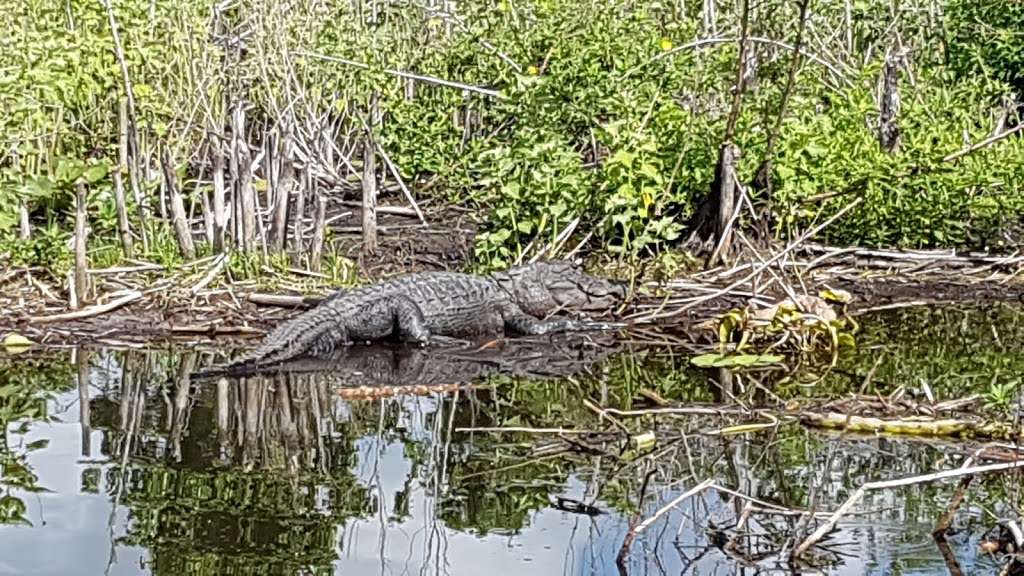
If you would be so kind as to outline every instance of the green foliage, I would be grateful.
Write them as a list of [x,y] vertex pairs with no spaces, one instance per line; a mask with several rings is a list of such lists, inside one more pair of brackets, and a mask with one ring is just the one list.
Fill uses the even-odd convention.
[[949,30],[948,55],[952,68],[966,78],[979,74],[1000,79],[1014,86],[1018,92],[1018,96],[1024,95],[1024,4],[1017,2],[993,2],[986,0],[951,0],[944,9]]
[[834,242],[874,246],[967,246],[1003,249],[999,232],[1019,220],[1024,211],[1024,178],[1019,167],[1024,165],[1024,140],[1011,139],[953,162],[943,162],[943,157],[964,147],[965,132],[973,143],[985,139],[995,122],[994,113],[1001,85],[980,79],[951,82],[944,76],[918,79],[916,88],[905,82],[900,124],[903,137],[899,151],[890,155],[879,148],[874,130],[865,119],[877,114],[870,88],[865,84],[828,98],[824,113],[817,110],[822,104],[818,99],[800,99],[793,102],[793,118],[787,122],[774,165],[779,232],[788,236],[848,204],[854,196],[863,196],[866,201],[825,233]]
[[[274,125],[285,110],[300,110],[358,132],[372,92],[380,95],[379,139],[410,183],[431,183],[421,194],[478,206],[484,220],[475,248],[483,267],[501,266],[548,244],[578,218],[577,237],[592,233],[596,243],[625,259],[660,255],[678,241],[695,205],[709,190],[730,107],[738,49],[734,42],[689,43],[708,36],[694,4],[549,1],[465,2],[451,15],[414,7],[382,7],[375,22],[354,3],[300,3],[285,10],[275,4],[239,1],[214,15],[210,4],[193,1],[171,4],[126,0],[113,3],[144,140],[166,142],[177,158],[195,158],[213,123],[224,122],[224,104],[240,97],[253,104],[253,122]],[[770,208],[778,237],[791,237],[841,208],[856,194],[867,201],[825,233],[828,240],[878,246],[962,246],[1008,249],[1005,230],[1020,228],[1024,204],[1024,140],[1014,137],[950,163],[941,158],[990,134],[996,112],[1013,87],[1021,90],[1024,50],[1021,38],[1024,8],[976,0],[944,0],[941,23],[930,9],[907,5],[894,23],[889,6],[853,1],[850,14],[825,4],[815,9],[818,26],[851,26],[852,51],[830,50],[802,65],[773,156],[773,195],[756,200]],[[117,151],[118,107],[124,88],[103,3],[90,0],[5,2],[0,39],[0,131],[6,138],[0,157],[0,241],[23,262],[58,263],[47,246],[10,247],[20,207],[27,207],[34,221],[69,229],[68,209],[67,162],[87,165],[93,237],[117,242],[109,170]],[[766,140],[780,106],[791,53],[769,44],[754,44],[758,66],[749,80],[736,130],[740,181],[750,182],[766,151]],[[876,139],[878,73],[896,26],[910,55],[901,74],[900,151],[881,152]],[[794,3],[770,2],[753,22],[758,36],[794,43]],[[396,69],[497,91],[498,97],[395,77]],[[724,37],[733,33],[739,17],[724,5],[718,19]],[[225,37],[244,35],[246,51],[225,50]],[[164,242],[154,242],[157,260],[174,261]],[[98,257],[112,261],[119,253],[107,249]],[[141,183],[151,194],[158,182]]]
[[542,241],[552,240],[570,220],[585,211],[588,205],[592,188],[590,174],[582,168],[580,158],[566,141],[556,134],[543,131],[524,130],[520,137],[508,147],[499,147],[482,152],[483,162],[491,163],[482,170],[489,176],[480,182],[485,186],[491,185],[499,188],[490,221],[490,230],[480,235],[477,242],[477,253],[484,261],[497,266],[506,265],[515,258],[528,239],[538,238]]
[[38,485],[38,477],[29,464],[28,456],[31,452],[43,449],[49,444],[45,439],[25,443],[23,436],[27,433],[29,422],[48,420],[47,402],[52,399],[53,393],[69,385],[72,366],[65,364],[58,364],[29,357],[5,357],[0,354],[0,524],[17,524],[32,525],[26,516],[27,507],[21,497],[26,493],[37,493],[47,491]]
[[1007,390],[993,391],[993,386],[1019,386],[1019,375],[1024,373],[1024,359],[1017,352],[1017,343],[1024,340],[1024,324],[1021,320],[1021,310],[1008,306],[970,308],[918,308],[880,313],[861,319],[861,329],[858,334],[858,348],[840,363],[840,368],[855,374],[852,379],[831,377],[817,387],[815,394],[840,393],[862,383],[864,377],[878,361],[873,380],[876,391],[882,394],[892,393],[900,386],[919,389],[926,383],[938,400],[961,398],[974,394],[989,394],[991,399],[1007,397]]

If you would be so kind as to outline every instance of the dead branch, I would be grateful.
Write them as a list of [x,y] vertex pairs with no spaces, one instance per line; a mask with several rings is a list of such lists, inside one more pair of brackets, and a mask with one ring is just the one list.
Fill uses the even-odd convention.
[[1011,129],[992,136],[972,145],[958,151],[950,154],[943,158],[943,162],[950,162],[987,147],[1024,130],[1024,122]]
[[77,320],[92,317],[103,314],[140,299],[144,296],[142,291],[132,290],[119,297],[107,303],[95,305],[71,312],[47,316],[29,318],[30,323],[37,324]]
[[[427,75],[417,74],[395,69],[384,69],[383,72],[387,74],[416,81],[478,93],[498,99],[504,98],[499,91],[478,86],[451,81]],[[297,55],[324,61],[339,63],[365,70],[370,70],[370,66],[364,63],[337,57],[302,51],[295,51]]]

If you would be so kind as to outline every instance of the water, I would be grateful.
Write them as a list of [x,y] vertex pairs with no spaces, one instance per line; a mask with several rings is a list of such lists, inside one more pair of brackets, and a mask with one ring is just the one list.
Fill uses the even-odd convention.
[[[659,516],[637,536],[620,568],[616,562],[631,522],[647,518],[702,479],[789,509],[833,510],[863,483],[955,467],[974,446],[966,443],[824,434],[790,424],[747,434],[717,435],[721,427],[757,418],[662,417],[640,421],[622,418],[631,434],[653,430],[659,440],[651,450],[634,451],[617,435],[494,433],[479,428],[509,427],[612,431],[585,403],[627,409],[638,404],[642,388],[673,400],[717,403],[725,398],[718,373],[695,370],[677,349],[622,344],[608,349],[563,341],[514,344],[503,350],[456,356],[370,347],[329,362],[296,363],[287,373],[238,381],[195,381],[186,375],[216,358],[204,350],[64,350],[0,358],[0,420],[8,431],[0,452],[0,574],[579,574],[942,574],[949,570],[930,534],[956,483],[927,484],[869,494],[805,566],[788,567],[772,555],[793,531],[799,517],[753,514],[745,528],[755,535],[725,547],[745,504],[723,492],[708,490]],[[1024,324],[1016,309],[904,311],[864,318],[859,350],[814,389],[779,382],[773,391],[784,398],[845,394],[856,388],[881,356],[873,377],[883,394],[898,386],[929,389],[940,400],[989,391],[993,381],[1012,382],[1024,372]],[[1020,501],[1020,477],[1003,473],[975,483],[957,516],[949,547],[964,574],[995,574],[1000,563],[977,550],[984,532]],[[745,402],[759,398],[751,379],[738,378],[729,393]],[[376,383],[403,387],[404,395],[380,396]]]

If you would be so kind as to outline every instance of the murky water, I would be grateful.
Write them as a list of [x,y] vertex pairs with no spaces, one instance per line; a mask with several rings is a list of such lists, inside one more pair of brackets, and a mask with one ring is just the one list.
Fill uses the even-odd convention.
[[[721,374],[692,369],[681,351],[633,344],[606,348],[563,342],[514,343],[501,350],[455,356],[381,348],[360,349],[329,361],[297,363],[281,374],[243,380],[196,381],[187,374],[216,360],[212,353],[192,350],[67,350],[0,358],[0,420],[7,432],[0,449],[0,574],[611,574],[942,574],[950,570],[930,534],[956,483],[929,484],[871,493],[812,556],[815,565],[791,568],[774,556],[805,517],[754,513],[737,533],[746,501],[709,489],[658,515],[672,499],[704,480],[786,509],[833,510],[862,483],[955,467],[974,446],[935,441],[829,435],[791,424],[743,434],[720,434],[723,426],[750,420],[693,416],[615,421],[635,432],[655,431],[656,444],[636,449],[618,438],[616,424],[598,418],[592,407],[634,408],[646,389],[673,401],[750,403],[761,397],[750,380],[738,379],[723,391]],[[940,400],[976,392],[1003,408],[1024,371],[1024,318],[1014,309],[908,311],[864,317],[860,350],[814,388],[779,383],[772,392],[784,397],[839,395],[858,389],[869,370],[882,393],[899,386],[928,390]],[[977,550],[983,533],[1021,501],[1020,477],[1006,473],[975,484],[956,518],[950,549],[964,574],[995,574],[1000,563]],[[573,433],[490,432],[493,427],[571,429]],[[618,562],[630,525],[652,517]],[[403,395],[381,396],[381,385],[402,386]],[[1007,383],[1012,392],[993,391],[992,383]]]

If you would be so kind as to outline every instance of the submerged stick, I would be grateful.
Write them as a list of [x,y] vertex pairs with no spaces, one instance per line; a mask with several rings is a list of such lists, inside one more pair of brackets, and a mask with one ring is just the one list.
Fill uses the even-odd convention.
[[834,528],[838,521],[869,491],[907,486],[966,476],[1011,470],[1024,467],[1024,459],[1011,462],[961,468],[885,481],[869,482],[864,484],[853,493],[820,527],[797,546],[793,552],[793,558],[799,557]]
[[617,564],[622,571],[625,572],[625,561],[629,554],[630,547],[638,535],[645,530],[659,518],[677,506],[685,500],[703,491],[713,485],[713,479],[708,478],[677,497],[650,516],[638,524],[631,527],[624,538],[623,542],[616,559]]

